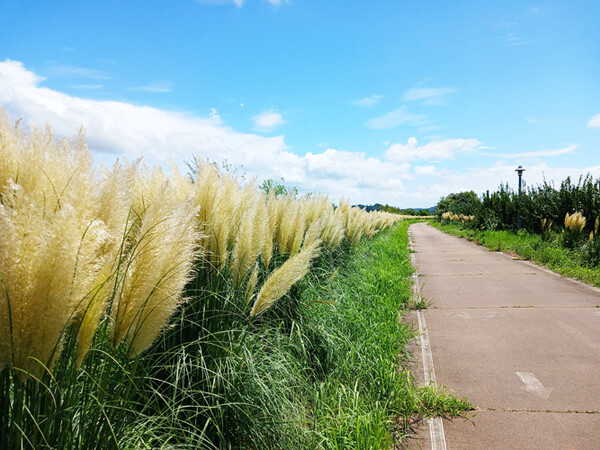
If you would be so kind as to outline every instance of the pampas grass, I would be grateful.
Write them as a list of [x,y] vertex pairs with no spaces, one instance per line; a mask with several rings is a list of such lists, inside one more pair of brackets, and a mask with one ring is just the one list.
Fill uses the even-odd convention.
[[147,178],[142,190],[138,192],[132,209],[134,226],[131,231],[131,250],[127,253],[124,264],[118,274],[120,288],[115,297],[111,312],[113,345],[117,347],[123,340],[127,341],[130,353],[133,357],[145,350],[156,338],[181,303],[181,295],[184,287],[191,278],[193,263],[197,256],[197,243],[200,235],[195,226],[196,211],[191,205],[191,197],[177,198],[181,193],[174,189],[172,183],[158,170],[154,170]]
[[0,119],[2,173],[0,177],[0,234],[2,241],[0,248],[0,273],[3,285],[0,308],[0,369],[9,366],[19,369],[24,374],[39,374],[52,368],[61,351],[63,332],[85,309],[91,298],[96,298],[95,285],[107,261],[107,251],[112,238],[105,223],[95,217],[93,179],[91,175],[91,158],[82,139],[55,141],[49,129],[44,133],[36,130],[28,136],[16,126],[11,128],[4,114]]
[[[323,247],[329,252],[348,250],[344,237],[355,246],[365,234],[370,237],[402,218],[385,213],[367,213],[342,200],[337,208],[323,195],[299,197],[294,193],[281,196],[264,192],[210,163],[196,160],[190,174],[183,175],[173,166],[168,177],[159,169],[146,168],[141,161],[116,163],[112,168],[95,171],[82,134],[72,139],[56,140],[49,128],[27,132],[18,125],[12,125],[0,109],[0,341],[0,448],[9,438],[15,445],[72,448],[89,441],[91,447],[105,441],[116,447],[123,442],[121,433],[134,424],[123,420],[167,407],[174,417],[195,408],[190,424],[202,419],[210,429],[212,400],[225,408],[225,421],[230,407],[217,382],[193,399],[185,392],[189,383],[204,386],[209,378],[227,385],[232,375],[227,367],[211,372],[210,365],[230,351],[240,329],[247,329],[260,343],[262,330],[252,318],[265,312],[305,276]],[[163,392],[173,389],[194,405],[171,405]],[[216,443],[228,431],[217,424]],[[243,357],[236,364],[247,366]],[[131,402],[139,394],[140,404]]]
[[256,316],[267,310],[289,290],[291,286],[305,276],[309,269],[311,261],[318,255],[319,251],[320,240],[316,240],[306,247],[299,253],[293,256],[271,274],[262,287],[250,312],[250,316]]

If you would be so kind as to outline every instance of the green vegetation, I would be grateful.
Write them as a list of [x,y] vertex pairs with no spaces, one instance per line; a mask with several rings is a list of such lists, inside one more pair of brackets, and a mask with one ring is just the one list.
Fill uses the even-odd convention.
[[494,251],[513,252],[524,258],[545,266],[562,275],[575,278],[596,286],[600,286],[600,269],[592,264],[584,247],[573,248],[566,248],[563,244],[564,237],[562,233],[547,233],[541,234],[531,233],[525,230],[519,232],[507,231],[480,230],[455,222],[449,222],[442,224],[436,221],[431,221],[430,224],[448,233],[459,237],[463,237],[482,245]]
[[391,206],[386,204],[380,207],[379,210],[381,211],[408,216],[430,216],[432,212],[428,209],[417,209],[411,208],[403,209]]
[[431,387],[417,388],[398,364],[412,332],[398,322],[398,313],[411,304],[407,222],[385,233],[403,217],[385,212],[367,212],[342,200],[336,208],[325,196],[297,197],[294,192],[267,193],[208,162],[196,161],[187,177],[174,168],[168,177],[159,169],[125,162],[96,174],[83,138],[55,141],[50,131],[26,133],[0,112],[0,443],[0,449],[27,448],[378,448],[395,442],[403,432],[394,426],[398,417],[453,413],[469,405]]
[[[559,189],[546,182],[541,185],[524,189],[521,196],[506,185],[501,185],[495,193],[486,192],[480,199],[473,191],[452,194],[441,199],[436,208],[436,213],[445,231],[467,237],[495,250],[512,251],[523,257],[548,266],[553,270],[564,275],[574,277],[596,285],[599,285],[600,247],[600,181],[589,176],[580,178],[576,184],[569,178],[562,182]],[[521,230],[517,232],[519,215],[521,219]]]
[[552,184],[545,182],[540,185],[523,188],[521,196],[507,185],[501,185],[495,193],[487,191],[480,198],[472,191],[451,194],[441,199],[436,208],[436,215],[440,218],[443,213],[448,212],[458,215],[475,215],[474,225],[476,228],[484,230],[516,230],[518,225],[518,217],[520,212],[522,229],[535,233],[542,233],[545,229],[560,232],[563,228],[566,214],[581,213],[587,220],[583,230],[588,234],[595,229],[595,219],[600,217],[600,179],[595,180],[589,175],[580,179],[575,184],[569,177],[561,183],[558,189]]
[[481,202],[474,191],[466,191],[468,192],[454,193],[450,194],[447,196],[440,199],[435,209],[435,213],[439,218],[445,213],[451,213],[459,216],[461,215],[468,216],[477,214],[480,210],[481,206]]

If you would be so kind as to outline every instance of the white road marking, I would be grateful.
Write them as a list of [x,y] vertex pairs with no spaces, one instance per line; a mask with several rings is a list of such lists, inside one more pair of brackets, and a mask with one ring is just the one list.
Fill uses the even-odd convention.
[[[417,310],[417,316],[418,322],[422,356],[424,371],[424,381],[427,386],[431,383],[436,387],[436,380],[432,354],[424,315],[421,310]],[[447,450],[443,422],[441,417],[434,417],[425,421],[429,424],[431,447],[432,450]],[[418,276],[416,270],[416,264],[413,252],[411,255],[411,261],[415,271],[412,277],[413,285],[413,299],[415,302],[420,300],[420,292]],[[412,239],[408,247],[412,249]]]
[[533,373],[514,372],[521,380],[525,385],[522,389],[526,391],[543,399],[548,399],[553,389],[546,387],[537,379]]

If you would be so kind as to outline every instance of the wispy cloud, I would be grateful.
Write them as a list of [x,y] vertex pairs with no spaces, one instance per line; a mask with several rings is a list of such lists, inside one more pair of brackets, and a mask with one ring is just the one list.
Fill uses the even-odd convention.
[[414,137],[410,137],[406,144],[392,144],[386,151],[385,156],[387,160],[398,162],[416,160],[437,160],[439,161],[453,159],[457,153],[472,153],[479,149],[482,144],[476,139],[455,139],[435,140],[421,146],[418,145],[418,140]]
[[[516,47],[529,45],[540,41],[540,38],[528,37],[526,35],[528,31],[527,25],[523,25],[518,21],[506,21],[496,25],[490,30],[500,44],[507,47]],[[534,16],[537,13],[532,11]]]
[[418,87],[407,90],[402,96],[402,100],[407,102],[420,101],[425,104],[440,104],[444,102],[446,96],[456,91],[456,88],[450,87],[442,87],[438,88],[428,87]]
[[70,86],[75,89],[91,91],[102,89],[105,86],[101,84],[78,84]]
[[429,123],[425,115],[409,113],[404,105],[381,116],[369,119],[366,123],[366,126],[373,129],[390,129],[402,125],[407,124],[415,126],[426,125]]
[[[208,5],[224,5],[233,4],[240,9],[244,4],[246,0],[194,0],[198,3]],[[289,4],[291,0],[262,0],[267,2],[276,7],[278,7],[284,4]]]
[[285,4],[289,3],[289,0],[265,0],[269,3],[272,4],[272,5],[277,7],[283,5],[281,4]]
[[566,154],[574,152],[578,148],[578,144],[571,144],[568,146],[563,148],[551,150],[544,150],[527,152],[515,153],[482,153],[487,156],[491,156],[503,158],[529,158],[546,157],[557,156]]
[[593,116],[588,122],[587,126],[590,128],[600,128],[600,114],[596,114],[598,115]]
[[65,77],[74,78],[84,78],[100,80],[112,78],[109,75],[102,71],[96,69],[81,67],[70,65],[60,65],[54,64],[50,66],[48,71],[48,75],[53,76]]
[[133,90],[146,92],[153,93],[167,93],[172,91],[172,83],[168,81],[156,81],[146,85],[133,87],[129,89]]
[[254,123],[254,128],[259,131],[264,132],[269,132],[273,130],[277,127],[283,125],[285,122],[280,114],[272,110],[267,110],[251,118]]
[[525,120],[529,123],[536,124],[540,122],[541,121],[532,114],[531,114],[527,116],[526,116]]
[[381,95],[373,94],[371,96],[352,101],[352,104],[362,107],[371,107],[377,104],[383,98]]
[[198,3],[206,5],[224,5],[233,4],[239,8],[241,8],[246,0],[195,0],[196,3]]

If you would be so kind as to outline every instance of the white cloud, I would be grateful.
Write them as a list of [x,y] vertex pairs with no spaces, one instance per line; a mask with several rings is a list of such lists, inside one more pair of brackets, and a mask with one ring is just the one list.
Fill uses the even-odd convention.
[[435,140],[419,147],[416,137],[410,137],[406,144],[394,144],[389,147],[385,154],[386,159],[398,162],[402,161],[421,160],[444,160],[453,159],[456,153],[471,153],[480,148],[482,144],[476,139],[455,139]]
[[[490,168],[466,168],[457,173],[425,164],[411,168],[411,160],[438,160],[450,159],[460,153],[481,150],[483,146],[475,139],[449,139],[418,146],[416,139],[411,138],[406,145],[396,144],[390,146],[385,159],[370,157],[363,153],[330,149],[300,156],[291,152],[286,145],[283,136],[269,137],[239,132],[226,125],[216,109],[206,108],[206,115],[201,116],[112,101],[99,101],[68,95],[42,86],[44,79],[26,68],[19,62],[8,60],[0,63],[0,104],[13,120],[23,117],[23,126],[30,122],[42,125],[49,122],[57,136],[72,136],[82,123],[85,127],[89,147],[98,159],[110,164],[119,155],[130,159],[143,156],[148,163],[163,163],[171,158],[180,165],[194,156],[219,162],[226,159],[251,178],[257,175],[260,179],[284,177],[287,183],[297,186],[304,192],[312,191],[328,194],[334,202],[344,195],[353,203],[371,204],[377,202],[403,207],[428,207],[436,204],[440,198],[448,193],[471,189],[480,194],[487,189],[495,190],[502,181],[509,181],[513,187],[517,181],[513,165],[500,164]],[[568,176],[576,178],[591,171],[593,176],[600,177],[600,166],[585,168],[551,168],[543,164],[526,166],[525,179],[528,186],[551,178],[558,183]]]
[[375,105],[380,101],[382,97],[381,95],[373,94],[371,96],[356,100],[353,101],[352,104],[363,107],[371,107]]
[[600,128],[600,114],[596,114],[598,115],[593,116],[588,122],[587,126],[590,128]]
[[307,153],[304,158],[305,164],[305,175],[304,186],[305,190],[327,193],[332,199],[337,199],[343,196],[350,199],[356,203],[391,203],[404,191],[403,181],[413,177],[409,174],[410,164],[406,163],[398,164],[367,156],[363,153],[342,151],[329,148],[325,152],[317,154]]
[[381,116],[370,119],[366,122],[366,126],[373,129],[390,129],[404,124],[415,125],[425,125],[428,123],[425,115],[408,113],[406,106],[402,106]]
[[133,87],[131,89],[133,90],[154,93],[167,93],[172,91],[172,83],[168,81],[156,81],[146,85]]
[[236,164],[243,164],[256,158],[277,159],[287,147],[282,136],[267,138],[252,134],[239,133],[223,124],[217,112],[213,110],[208,117],[199,117],[188,114],[166,111],[146,106],[138,106],[123,102],[94,100],[71,96],[39,85],[44,79],[23,67],[22,63],[8,60],[0,63],[0,105],[14,118],[22,117],[38,125],[49,123],[58,136],[71,136],[81,125],[85,127],[89,148],[97,152],[123,155],[134,158],[141,156],[154,161],[165,161],[169,159],[188,159],[193,155],[220,160],[226,158]]
[[419,175],[432,176],[436,174],[436,170],[435,166],[430,165],[428,166],[415,166],[415,174]]
[[425,87],[423,88],[414,88],[407,90],[403,95],[401,100],[409,102],[412,101],[423,101],[423,103],[432,104],[438,104],[443,102],[443,98],[449,94],[455,92],[457,89],[449,87],[435,88],[429,88]]
[[0,78],[3,82],[1,86],[7,90],[11,88],[17,89],[29,87],[43,82],[46,78],[39,76],[32,72],[25,69],[22,63],[8,59],[1,63],[0,64]]
[[578,148],[578,144],[571,144],[568,146],[563,148],[552,150],[544,150],[527,152],[515,153],[485,153],[485,155],[503,158],[526,158],[545,157],[556,156],[571,153]]
[[285,122],[282,117],[281,114],[277,113],[272,110],[267,110],[251,118],[254,123],[254,128],[259,131],[265,132],[269,132],[279,126],[283,125]]
[[[143,156],[147,162],[164,164],[170,158],[181,166],[193,156],[219,162],[225,159],[248,175],[249,179],[256,176],[260,179],[285,177],[285,181],[303,190],[328,194],[336,202],[342,195],[356,203],[386,202],[396,205],[404,192],[403,181],[411,178],[409,162],[396,163],[368,157],[363,153],[327,149],[323,152],[299,156],[289,151],[282,136],[268,137],[238,132],[224,124],[217,110],[213,108],[203,117],[122,102],[94,100],[71,96],[39,85],[45,80],[15,61],[0,62],[0,104],[13,120],[23,116],[25,124],[33,122],[38,125],[49,123],[57,136],[71,136],[83,124],[89,147],[97,158],[110,165],[118,155],[131,159]],[[280,123],[280,119],[268,123]]]

